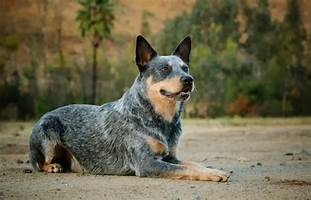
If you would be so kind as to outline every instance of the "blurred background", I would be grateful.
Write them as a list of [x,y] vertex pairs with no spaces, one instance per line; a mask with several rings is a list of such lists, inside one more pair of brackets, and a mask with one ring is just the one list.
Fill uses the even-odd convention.
[[138,72],[134,62],[135,52],[135,39],[138,34],[143,34],[157,50],[159,54],[171,53],[180,40],[189,35],[193,38],[193,45],[190,69],[195,78],[196,90],[186,108],[185,117],[201,118],[231,116],[255,117],[259,116],[266,117],[306,116],[311,114],[311,1],[305,0],[241,0],[237,1],[227,0],[121,0],[115,1],[101,0],[0,0],[0,120],[25,120],[39,118],[43,113],[63,105],[75,103],[93,103],[100,104],[117,99],[130,87]]

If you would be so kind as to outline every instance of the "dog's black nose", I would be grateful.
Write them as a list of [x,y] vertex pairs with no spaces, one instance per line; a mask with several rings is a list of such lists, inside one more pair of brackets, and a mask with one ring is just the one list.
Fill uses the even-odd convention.
[[185,85],[189,85],[192,84],[193,80],[194,79],[190,76],[183,76],[182,75],[181,80]]

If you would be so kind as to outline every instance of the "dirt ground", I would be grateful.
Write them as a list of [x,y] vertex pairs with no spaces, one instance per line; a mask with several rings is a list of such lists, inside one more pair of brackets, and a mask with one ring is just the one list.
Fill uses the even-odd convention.
[[240,120],[236,123],[217,120],[186,120],[184,124],[184,132],[181,142],[179,153],[182,159],[198,162],[208,167],[221,168],[228,171],[234,171],[228,183],[218,183],[210,182],[174,180],[155,178],[146,178],[114,176],[99,176],[75,173],[55,174],[48,174],[41,172],[30,172],[31,167],[28,161],[28,140],[33,122],[0,122],[0,199],[116,199],[235,199],[311,199],[311,118],[301,120],[297,119],[246,121]]

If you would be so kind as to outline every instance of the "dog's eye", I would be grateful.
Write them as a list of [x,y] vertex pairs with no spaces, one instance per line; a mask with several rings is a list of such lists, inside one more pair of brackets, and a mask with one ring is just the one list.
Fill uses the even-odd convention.
[[171,70],[171,66],[169,65],[167,65],[163,67],[162,66],[161,71],[165,72],[169,72]]
[[188,73],[189,71],[189,70],[188,66],[184,65],[181,67],[184,72]]

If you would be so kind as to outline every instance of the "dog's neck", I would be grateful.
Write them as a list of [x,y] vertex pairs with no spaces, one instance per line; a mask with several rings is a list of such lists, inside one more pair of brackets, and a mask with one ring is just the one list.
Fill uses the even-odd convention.
[[[140,118],[144,121],[149,120],[156,122],[157,121],[161,122],[163,119],[168,123],[179,123],[181,113],[183,109],[183,102],[178,102],[178,106],[176,110],[172,113],[172,118],[168,119],[164,113],[159,112],[158,108],[155,107],[150,100],[147,95],[147,88],[145,82],[140,78],[142,77],[137,77],[130,89],[116,102],[116,107],[120,112],[124,112],[135,117]],[[165,108],[163,108],[163,112],[165,112]]]

